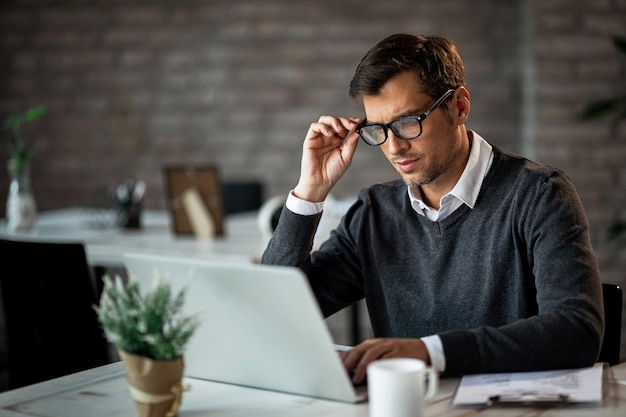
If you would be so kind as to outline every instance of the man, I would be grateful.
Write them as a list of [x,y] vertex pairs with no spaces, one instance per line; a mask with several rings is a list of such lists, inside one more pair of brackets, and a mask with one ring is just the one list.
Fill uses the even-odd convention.
[[[518,371],[582,367],[593,364],[599,352],[604,324],[600,278],[595,257],[590,244],[587,220],[574,186],[563,172],[500,150],[466,127],[470,109],[470,95],[466,87],[463,64],[454,45],[446,39],[399,34],[388,37],[372,48],[360,62],[350,86],[350,96],[363,102],[366,119],[324,116],[311,125],[304,141],[300,180],[289,196],[274,235],[263,256],[263,263],[299,266],[306,273],[323,312],[327,316],[365,297],[375,338],[362,342],[341,356],[356,383],[364,380],[367,365],[378,358],[415,357],[433,365],[437,370],[451,374]],[[313,240],[325,198],[350,164],[359,139],[379,147],[403,179],[365,188],[327,241],[311,254]]]

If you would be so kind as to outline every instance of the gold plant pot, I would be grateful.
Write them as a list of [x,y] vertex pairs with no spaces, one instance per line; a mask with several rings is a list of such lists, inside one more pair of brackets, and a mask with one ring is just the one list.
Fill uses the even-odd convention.
[[175,417],[182,400],[183,388],[182,383],[184,364],[183,356],[173,360],[159,361],[119,351],[119,355],[123,362],[129,384],[130,393],[135,403],[139,417]]

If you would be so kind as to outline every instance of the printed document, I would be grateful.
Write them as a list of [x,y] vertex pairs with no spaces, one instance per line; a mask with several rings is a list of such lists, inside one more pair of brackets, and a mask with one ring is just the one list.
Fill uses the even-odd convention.
[[602,399],[603,370],[604,363],[596,363],[593,367],[577,369],[555,370],[549,371],[467,375],[462,378],[452,401],[452,407],[471,407],[496,405],[561,405],[571,403],[599,403]]

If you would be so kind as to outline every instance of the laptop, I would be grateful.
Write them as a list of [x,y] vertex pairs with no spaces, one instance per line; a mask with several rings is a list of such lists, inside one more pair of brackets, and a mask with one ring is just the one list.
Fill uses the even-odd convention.
[[186,313],[200,312],[200,324],[185,350],[185,376],[305,396],[351,403],[363,402],[367,396],[366,386],[354,387],[341,361],[319,308],[303,272],[296,268],[242,263],[230,263],[156,255],[124,254],[124,263],[128,271],[139,283],[143,292],[152,287],[156,274],[171,284],[174,292],[187,287],[184,309]]

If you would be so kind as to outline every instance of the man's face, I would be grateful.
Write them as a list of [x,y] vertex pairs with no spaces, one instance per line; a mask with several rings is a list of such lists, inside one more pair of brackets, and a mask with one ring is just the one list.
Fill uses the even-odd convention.
[[[428,184],[451,189],[462,173],[467,159],[467,137],[460,138],[459,124],[456,117],[447,112],[446,106],[442,105],[429,114],[422,122],[422,134],[418,138],[410,140],[398,139],[389,128],[388,133],[388,140],[379,146],[387,158],[408,185],[415,187],[423,186]],[[436,99],[422,93],[423,89],[412,72],[403,72],[385,84],[378,95],[364,96],[363,101],[368,123],[388,123],[402,116],[419,115],[429,108]],[[454,101],[457,94],[455,93],[450,100]],[[465,144],[460,142],[465,139]]]

